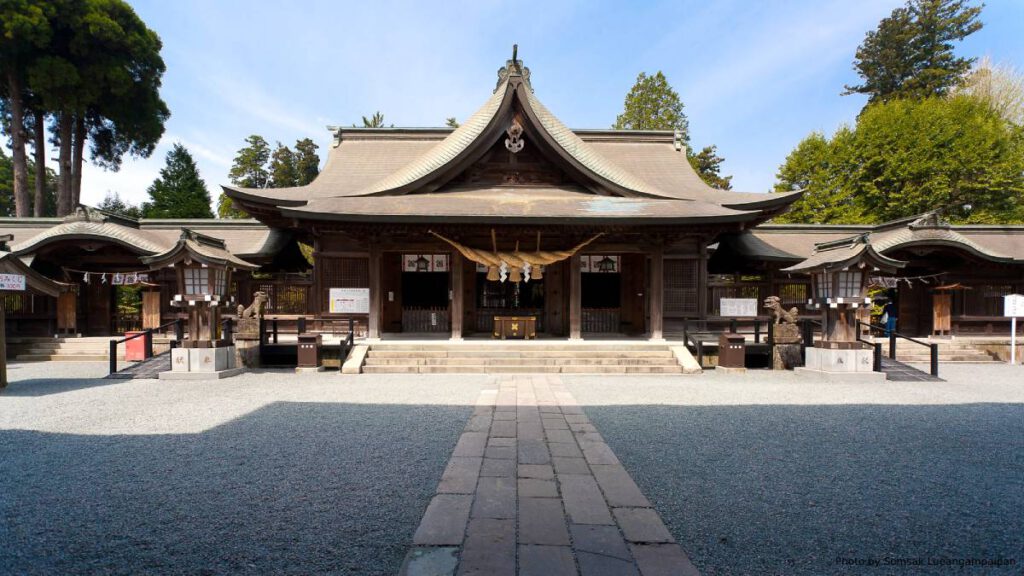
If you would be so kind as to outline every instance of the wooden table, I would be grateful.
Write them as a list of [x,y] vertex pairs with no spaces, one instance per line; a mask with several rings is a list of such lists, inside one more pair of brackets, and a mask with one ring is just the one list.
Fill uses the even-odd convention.
[[534,339],[536,336],[536,316],[494,316],[494,320],[493,337],[503,339],[515,338],[528,339]]

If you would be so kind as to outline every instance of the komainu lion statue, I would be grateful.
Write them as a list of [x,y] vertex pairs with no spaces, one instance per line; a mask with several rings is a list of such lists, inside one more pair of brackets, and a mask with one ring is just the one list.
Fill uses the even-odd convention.
[[267,293],[263,291],[258,291],[253,294],[253,300],[251,305],[247,308],[240,304],[238,306],[238,318],[262,318],[266,304],[269,302],[269,297]]
[[778,296],[769,296],[764,301],[764,308],[772,311],[776,325],[785,323],[792,324],[796,324],[798,317],[798,310],[795,306],[788,311],[784,309]]

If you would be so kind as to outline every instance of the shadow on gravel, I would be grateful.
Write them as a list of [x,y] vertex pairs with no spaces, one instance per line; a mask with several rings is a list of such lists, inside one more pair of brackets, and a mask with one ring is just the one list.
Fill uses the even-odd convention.
[[[1020,574],[1024,556],[1024,404],[965,404],[933,406],[884,405],[628,406],[588,406],[584,409],[703,574],[960,574],[960,565],[938,565],[939,561],[969,559],[1013,559],[1016,565],[967,567],[964,574]],[[924,562],[924,566],[891,564],[903,560]],[[878,567],[843,564],[847,562],[878,562]]]
[[95,378],[81,377],[73,377],[69,378],[43,378],[11,381],[6,388],[0,389],[0,395],[16,397],[37,397],[68,392],[96,387],[116,384],[125,380],[109,379],[102,377]]
[[201,434],[130,436],[82,436],[10,430],[0,431],[0,565],[5,573],[28,574],[102,573],[107,574],[393,574],[397,572],[410,541],[472,408],[468,406],[378,405],[307,403],[275,403]]

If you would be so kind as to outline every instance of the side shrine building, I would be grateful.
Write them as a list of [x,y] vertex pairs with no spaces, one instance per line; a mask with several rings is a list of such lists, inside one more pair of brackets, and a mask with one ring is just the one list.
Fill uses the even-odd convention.
[[[0,219],[0,234],[11,234],[10,255],[69,288],[59,296],[29,293],[5,295],[9,334],[48,335],[63,332],[102,336],[162,325],[180,313],[170,305],[176,289],[172,273],[150,272],[144,260],[169,249],[186,230],[222,241],[224,250],[260,268],[236,273],[230,291],[236,303],[249,304],[257,290],[266,294],[266,315],[283,320],[356,321],[358,334],[377,339],[398,333],[457,339],[505,334],[507,318],[525,319],[539,337],[575,339],[623,335],[659,340],[679,338],[685,321],[720,330],[731,318],[721,299],[757,299],[760,320],[769,316],[759,304],[771,295],[802,312],[811,294],[808,276],[782,270],[814,257],[818,245],[859,236],[880,254],[908,263],[895,275],[872,278],[899,305],[898,329],[905,334],[980,333],[1006,334],[1010,322],[1002,316],[1002,295],[1024,292],[1024,226],[951,226],[935,213],[874,226],[780,225],[765,223],[785,210],[801,193],[767,194],[716,190],[705,184],[690,166],[681,137],[669,131],[570,130],[544,106],[531,87],[529,70],[515,57],[499,70],[497,85],[482,107],[458,128],[332,128],[335,137],[322,173],[308,186],[279,189],[224,188],[226,194],[256,220],[130,220],[83,207],[66,219]],[[142,291],[141,315],[134,323],[125,320],[117,286],[133,286]]]

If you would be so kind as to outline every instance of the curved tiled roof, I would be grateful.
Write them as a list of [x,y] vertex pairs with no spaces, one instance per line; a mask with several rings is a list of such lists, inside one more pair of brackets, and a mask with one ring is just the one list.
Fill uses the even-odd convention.
[[506,79],[503,84],[505,89],[499,89],[465,122],[439,143],[408,164],[357,193],[358,195],[379,193],[409,185],[443,167],[467,149],[484,131],[492,122],[506,96],[509,81]]
[[957,246],[975,254],[993,260],[1012,260],[1012,257],[991,251],[974,242],[956,231],[944,227],[926,228],[912,228],[909,227],[871,234],[871,244],[880,252],[885,252],[904,247],[923,244]]
[[113,222],[103,221],[76,220],[68,221],[53,227],[25,241],[12,246],[12,252],[19,255],[34,251],[40,247],[53,241],[78,238],[111,241],[124,246],[140,254],[154,254],[163,250],[159,241],[142,231]]

